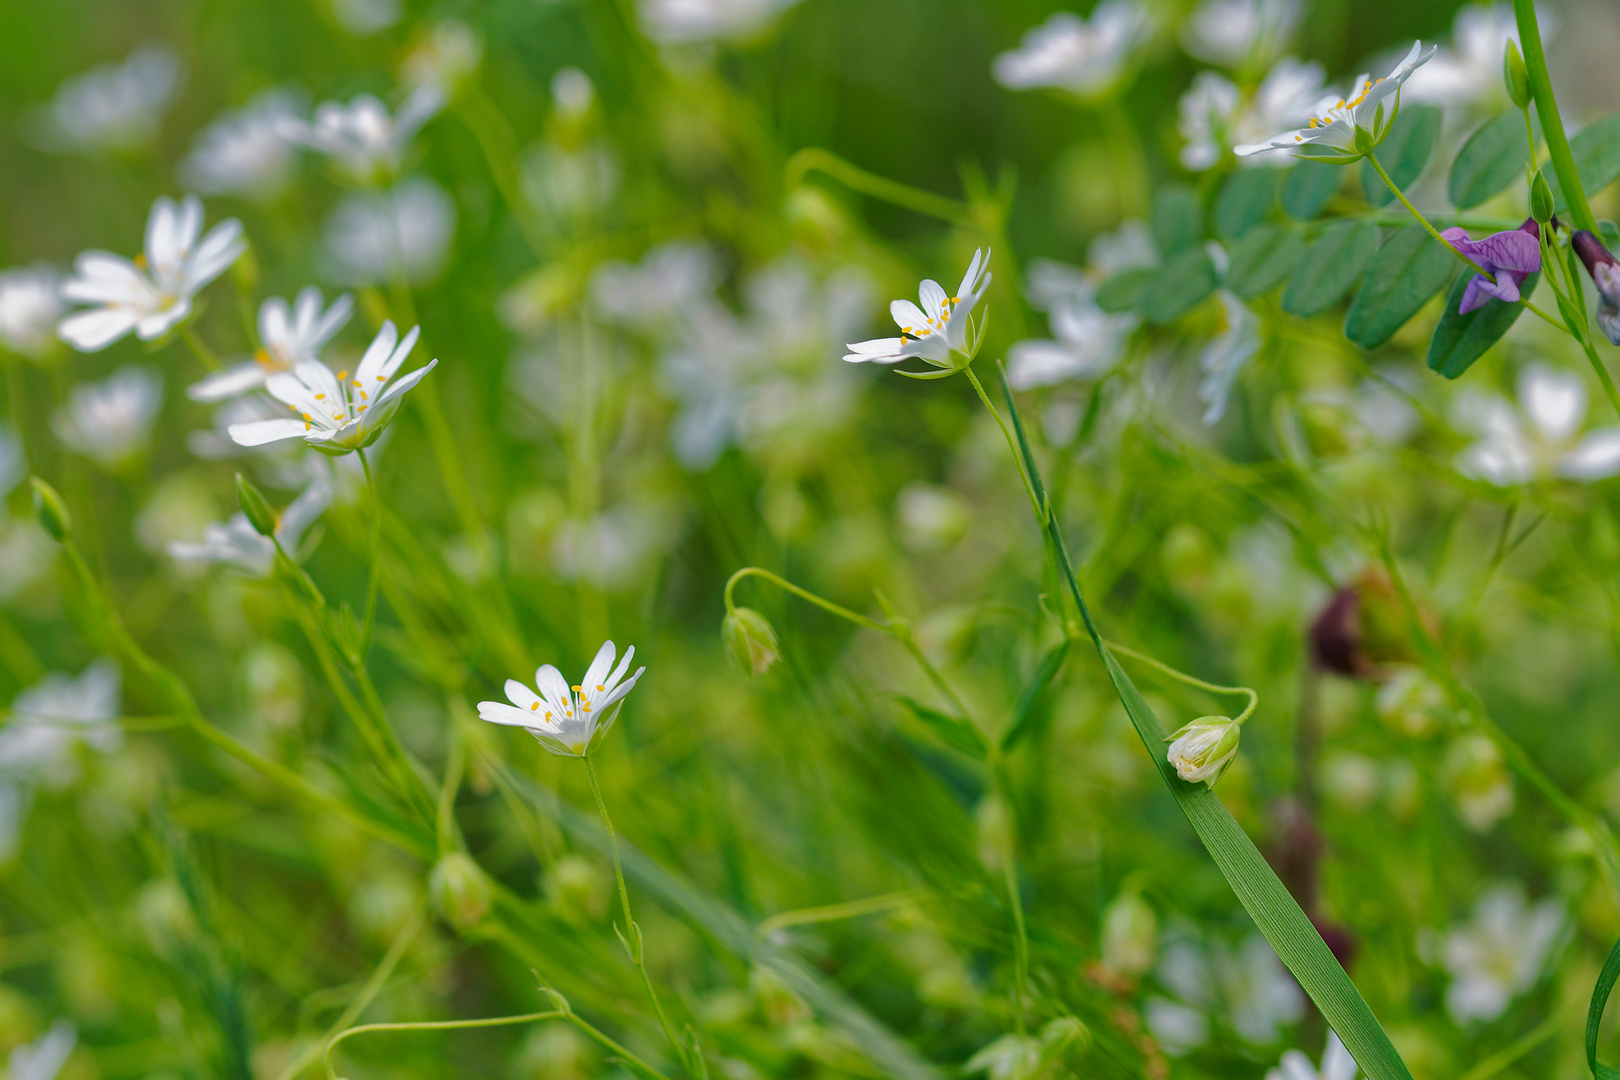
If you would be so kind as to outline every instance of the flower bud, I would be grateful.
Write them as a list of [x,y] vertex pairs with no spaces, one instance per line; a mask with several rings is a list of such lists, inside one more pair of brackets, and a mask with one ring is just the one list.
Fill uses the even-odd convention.
[[1102,928],[1102,959],[1114,973],[1132,978],[1139,978],[1151,969],[1155,960],[1158,935],[1158,925],[1155,912],[1136,889],[1129,889],[1118,896],[1104,912]]
[[762,615],[753,609],[742,607],[729,611],[723,622],[722,637],[729,659],[733,664],[751,675],[762,675],[781,658],[778,641],[770,624]]
[[1212,787],[1235,757],[1240,737],[1240,727],[1233,719],[1223,716],[1206,716],[1194,720],[1171,735],[1167,758],[1182,780],[1192,783],[1203,782]]
[[1527,108],[1531,102],[1532,97],[1526,65],[1517,45],[1513,40],[1509,39],[1506,44],[1504,59],[1504,80],[1508,94],[1515,106],[1521,109]]
[[238,499],[241,510],[255,530],[261,535],[269,537],[274,535],[276,527],[276,517],[262,493],[240,473],[236,473],[236,487]]
[[1544,225],[1551,221],[1554,213],[1553,197],[1542,170],[1538,169],[1533,176],[1530,188],[1530,197],[1531,215],[1536,222]]
[[1460,738],[1450,747],[1442,766],[1441,775],[1456,803],[1459,815],[1474,832],[1484,833],[1512,811],[1515,800],[1513,782],[1498,747],[1486,735],[1472,734]]
[[1572,237],[1572,247],[1585,265],[1597,288],[1599,299],[1596,321],[1612,344],[1620,345],[1620,268],[1615,257],[1595,234],[1587,230],[1579,230]]
[[479,924],[489,913],[493,896],[491,882],[479,867],[467,854],[458,851],[445,854],[433,868],[429,882],[429,892],[436,910],[455,929],[465,931]]
[[34,493],[35,514],[42,528],[54,539],[63,544],[71,537],[71,517],[59,493],[48,483],[36,476],[30,478]]

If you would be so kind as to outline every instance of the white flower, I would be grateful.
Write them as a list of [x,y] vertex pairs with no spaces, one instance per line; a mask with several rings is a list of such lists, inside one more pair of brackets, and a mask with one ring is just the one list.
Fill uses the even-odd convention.
[[550,752],[564,756],[586,756],[613,725],[623,701],[646,668],[638,668],[626,681],[624,677],[636,650],[628,648],[621,662],[614,669],[615,647],[611,640],[602,645],[580,683],[571,688],[555,666],[543,665],[535,672],[538,694],[517,680],[506,680],[505,691],[511,704],[489,701],[478,703],[479,716],[488,722],[526,728]]
[[386,283],[402,276],[408,284],[423,284],[434,280],[444,265],[455,230],[455,207],[449,196],[436,184],[423,176],[402,181],[390,191],[359,193],[345,198],[333,210],[325,225],[324,245],[337,279],[359,284]]
[[1424,53],[1419,40],[1388,76],[1373,81],[1367,74],[1359,75],[1352,83],[1352,98],[1335,100],[1330,96],[1318,102],[1306,126],[1253,143],[1235,146],[1235,152],[1241,157],[1277,149],[1291,149],[1301,152],[1299,156],[1321,156],[1333,160],[1353,160],[1361,155],[1356,146],[1356,131],[1367,131],[1375,143],[1385,135],[1393,118],[1402,84],[1434,54],[1434,46]]
[[678,538],[669,513],[660,508],[633,504],[620,504],[583,519],[567,519],[557,526],[550,542],[550,561],[557,576],[564,581],[580,581],[606,592],[620,591],[642,579],[652,564],[652,556]]
[[678,239],[650,249],[638,264],[616,261],[602,264],[591,276],[590,293],[594,305],[611,321],[640,329],[650,329],[677,316],[689,313],[699,300],[711,294],[720,273],[714,253],[704,244]]
[[1230,718],[1222,716],[1206,716],[1188,723],[1171,735],[1167,758],[1181,779],[1190,783],[1204,782],[1212,787],[1235,757],[1240,739],[1240,725]]
[[0,423],[0,503],[2,503],[27,472],[26,451],[19,437],[6,424]]
[[147,222],[144,252],[134,261],[100,250],[85,251],[76,258],[73,276],[62,285],[62,296],[68,300],[97,305],[70,313],[58,326],[58,335],[80,352],[97,352],[133,331],[145,342],[162,336],[188,316],[194,295],[226,270],[246,249],[240,222],[229,218],[201,236],[204,218],[201,201],[189,194],[178,205],[165,196],[155,200]]
[[1126,219],[1113,232],[1097,234],[1087,247],[1087,266],[1106,277],[1132,269],[1152,267],[1159,263],[1159,253],[1148,224],[1136,219]]
[[52,428],[62,442],[72,450],[89,456],[105,467],[115,468],[143,449],[162,402],[162,377],[151,370],[125,365],[104,381],[80,384],[74,387],[64,408],[52,417]]
[[920,308],[908,300],[894,300],[889,311],[901,330],[901,337],[874,339],[848,345],[851,352],[844,357],[845,361],[896,364],[917,356],[934,367],[954,370],[951,354],[958,353],[971,360],[970,352],[978,343],[968,341],[969,317],[994,276],[988,272],[989,252],[977,249],[955,295],[947,294],[937,282],[925,278],[919,289]]
[[1445,936],[1439,958],[1452,980],[1446,991],[1447,1010],[1459,1025],[1472,1020],[1493,1020],[1505,1011],[1513,998],[1534,987],[1563,928],[1564,914],[1561,905],[1551,898],[1528,908],[1522,891],[1514,884],[1499,884],[1479,899],[1471,922],[1451,929]]
[[70,150],[126,150],[143,145],[155,137],[161,117],[173,99],[181,81],[180,61],[167,46],[149,43],[136,49],[122,64],[102,65],[61,85],[45,113],[43,137],[48,146]]
[[1207,407],[1202,420],[1207,424],[1214,424],[1224,415],[1235,380],[1260,347],[1259,320],[1234,294],[1221,290],[1218,294],[1225,318],[1225,329],[1209,342],[1200,353],[1199,364],[1203,376],[1197,393]]
[[1025,34],[1019,48],[996,56],[993,68],[995,79],[1011,90],[1058,88],[1084,97],[1108,91],[1118,81],[1133,51],[1151,34],[1155,23],[1147,10],[1134,0],[1103,0],[1086,20],[1070,12],[1059,12]]
[[1267,1071],[1265,1080],[1356,1080],[1358,1073],[1357,1064],[1335,1032],[1330,1031],[1327,1044],[1324,1050],[1320,1070],[1313,1066],[1308,1057],[1296,1048],[1284,1053],[1278,1065]]
[[1466,825],[1475,832],[1484,833],[1513,811],[1515,799],[1512,777],[1503,761],[1501,751],[1489,737],[1481,734],[1460,736],[1451,746],[1442,765],[1441,776],[1457,806],[1458,814]]
[[[1457,10],[1450,46],[1441,46],[1429,64],[1413,75],[1403,93],[1412,100],[1455,106],[1489,102],[1493,99],[1505,100],[1503,60],[1507,42],[1519,42],[1516,18],[1511,3],[1499,2],[1491,6],[1466,5]],[[1550,20],[1544,12],[1538,12],[1538,22],[1544,38],[1551,35]]]
[[388,28],[399,22],[403,13],[399,0],[331,0],[332,14],[343,28],[356,35],[367,36]]
[[239,445],[252,446],[299,436],[325,453],[339,455],[371,445],[396,414],[404,394],[437,365],[436,359],[389,384],[418,339],[419,328],[413,328],[401,341],[394,323],[385,321],[359,364],[351,381],[346,370],[335,375],[318,359],[298,362],[291,372],[274,372],[265,381],[270,395],[293,409],[302,419],[263,420],[230,425],[229,434]]
[[1303,1017],[1305,1002],[1300,987],[1278,958],[1272,946],[1260,934],[1252,934],[1236,949],[1217,948],[1214,953],[1218,978],[1225,996],[1232,1028],[1246,1041],[1259,1046],[1277,1041],[1280,1028]]
[[641,0],[639,7],[644,33],[659,44],[678,44],[744,38],[762,29],[780,13],[798,4],[802,0]]
[[476,31],[460,20],[446,19],[434,24],[406,57],[402,73],[407,83],[414,87],[435,86],[447,97],[452,96],[459,85],[476,72],[483,56],[483,43]]
[[568,145],[547,141],[530,148],[525,155],[521,177],[524,194],[535,206],[566,220],[585,217],[607,205],[615,195],[619,177],[619,165],[611,146],[600,139],[578,145]]
[[[270,576],[275,560],[275,542],[257,532],[243,513],[239,512],[223,523],[207,525],[201,542],[171,541],[166,548],[170,556],[179,562],[224,564],[259,578]],[[331,502],[334,489],[329,466],[318,458],[311,458],[310,484],[277,517],[275,538],[289,555],[294,555],[303,532],[320,516]]]
[[550,85],[551,95],[558,115],[571,120],[580,118],[588,112],[594,102],[596,95],[593,83],[587,74],[576,67],[569,66],[559,69],[554,75]]
[[15,1046],[9,1058],[9,1080],[54,1080],[74,1049],[76,1042],[76,1030],[72,1021],[59,1018],[46,1033],[33,1043]]
[[283,298],[273,297],[262,302],[258,314],[258,329],[262,347],[251,360],[211,374],[187,389],[187,397],[200,402],[215,402],[244,393],[263,385],[271,373],[293,371],[299,363],[318,359],[320,349],[349,321],[353,308],[352,295],[344,294],[323,311],[323,299],[318,287],[308,286],[299,293],[292,308]]
[[48,358],[56,347],[56,325],[65,309],[61,294],[61,280],[56,268],[41,262],[30,268],[0,271],[0,343],[15,353],[36,360]]
[[1519,410],[1501,398],[1478,391],[1462,396],[1457,405],[1458,426],[1480,437],[1457,458],[1457,468],[1466,475],[1504,488],[1555,475],[1577,481],[1597,481],[1620,473],[1620,425],[1605,426],[1580,435],[1587,405],[1585,385],[1579,375],[1537,363],[1526,366],[1518,377]]
[[[1178,131],[1186,142],[1180,154],[1181,163],[1192,172],[1212,168],[1229,148],[1263,138],[1280,127],[1306,122],[1322,93],[1324,74],[1320,64],[1284,57],[1274,65],[1251,96],[1245,97],[1233,83],[1216,72],[1200,72],[1178,105]],[[1289,158],[1254,158],[1254,162],[1281,166],[1289,164]]]
[[399,171],[411,142],[421,127],[445,105],[445,91],[435,83],[424,83],[412,92],[396,115],[391,115],[386,105],[372,94],[360,94],[347,103],[328,101],[318,106],[310,123],[292,117],[277,125],[284,138],[304,144],[334,159],[358,185],[371,185],[390,178]]
[[1144,1001],[1144,1017],[1147,1028],[1167,1055],[1174,1057],[1184,1056],[1209,1041],[1209,1019],[1201,1009],[1154,994]]
[[1008,380],[1015,390],[1023,390],[1073,379],[1096,379],[1113,369],[1122,354],[1124,343],[1139,321],[1133,313],[1109,314],[1098,308],[1094,300],[1095,290],[1079,268],[1040,259],[1031,266],[1028,275],[1028,289],[1032,305],[1049,312],[1049,323],[1055,339],[1034,339],[1017,342],[1008,350]]
[[264,201],[279,193],[290,178],[297,152],[283,132],[284,125],[295,120],[298,108],[293,94],[280,89],[262,92],[241,108],[224,113],[198,135],[178,170],[183,183],[206,195],[233,194]]
[[1204,0],[1189,18],[1183,29],[1183,47],[1194,57],[1229,68],[1258,68],[1270,63],[1286,48],[1299,22],[1301,7],[1299,0]]
[[0,732],[0,775],[53,787],[71,785],[78,773],[75,749],[81,742],[102,754],[115,753],[123,744],[123,732],[112,722],[119,712],[120,680],[118,669],[110,660],[102,659],[90,664],[77,679],[58,673],[50,674],[37,685],[18,694],[11,705],[10,718]]

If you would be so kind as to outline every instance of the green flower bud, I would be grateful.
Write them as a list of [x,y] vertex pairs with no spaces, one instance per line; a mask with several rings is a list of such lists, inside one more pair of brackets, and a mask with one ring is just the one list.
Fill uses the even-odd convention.
[[1182,780],[1192,783],[1203,782],[1212,787],[1235,757],[1240,737],[1240,727],[1233,719],[1223,716],[1207,716],[1196,719],[1173,734],[1167,756]]
[[262,493],[240,473],[236,473],[236,487],[238,499],[241,510],[255,530],[262,536],[273,536],[276,528],[276,517]]
[[1554,212],[1553,197],[1542,170],[1538,169],[1533,176],[1530,188],[1530,202],[1532,218],[1540,224],[1545,225],[1552,219]]
[[761,675],[780,659],[780,650],[777,638],[769,622],[757,611],[744,607],[729,611],[723,622],[722,637],[729,658],[733,664],[751,675]]
[[1118,896],[1104,912],[1102,928],[1102,952],[1104,961],[1116,974],[1138,979],[1152,968],[1157,955],[1158,925],[1155,912],[1136,889],[1129,889]]
[[429,881],[429,892],[435,908],[448,924],[460,931],[469,930],[483,921],[490,911],[493,897],[492,884],[476,862],[463,852],[452,852],[442,857],[433,868]]
[[1527,67],[1516,43],[1510,39],[1506,45],[1504,57],[1504,80],[1509,97],[1518,108],[1523,109],[1528,107],[1532,99]]
[[34,504],[36,516],[43,529],[54,539],[60,543],[65,543],[71,536],[71,516],[59,493],[48,483],[36,476],[30,478],[34,493]]

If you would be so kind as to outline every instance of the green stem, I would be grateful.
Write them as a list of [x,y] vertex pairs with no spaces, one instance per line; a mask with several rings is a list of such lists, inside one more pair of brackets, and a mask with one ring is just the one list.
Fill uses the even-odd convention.
[[783,912],[762,921],[756,928],[757,936],[766,940],[779,931],[796,926],[816,924],[887,912],[916,903],[920,898],[919,894],[911,892],[898,892],[843,903]]
[[644,962],[643,940],[640,929],[633,918],[615,830],[607,810],[591,757],[588,753],[582,756],[599,812],[609,837],[620,900],[626,923],[626,935],[623,940],[640,975],[661,1027],[677,1058],[690,1075],[697,1076],[687,1058],[685,1049],[675,1033],[660,1003]]
[[757,567],[746,567],[735,572],[728,581],[724,591],[724,600],[728,612],[734,611],[733,592],[735,587],[742,579],[752,576],[760,577],[840,618],[865,628],[886,633],[893,633],[892,627],[878,622],[808,591],[767,570]]
[[1103,123],[1108,141],[1111,145],[1121,183],[1120,204],[1122,215],[1127,218],[1145,216],[1147,209],[1147,195],[1150,190],[1141,139],[1137,129],[1128,116],[1117,93],[1096,108]]
[[1003,865],[1004,880],[1015,925],[1013,1009],[1015,1032],[1022,1036],[1025,1031],[1024,1007],[1027,996],[1029,957],[1027,930],[1020,888],[1018,884],[1017,863],[1014,852],[1008,852]]
[[1011,451],[1021,479],[1035,515],[1038,524],[1044,525],[1048,517],[1048,513],[1042,499],[1038,498],[1030,477],[1024,464],[1023,456],[1011,431],[992,402],[972,369],[970,362],[963,370],[982,402],[998,424]]
[[221,370],[222,364],[217,355],[204,343],[196,332],[193,325],[188,323],[181,329],[181,335],[183,339],[197,358],[209,372]]
[[1365,157],[1383,181],[1421,226],[1438,242],[1454,254],[1477,273],[1494,284],[1495,280],[1494,275],[1486,271],[1442,236],[1419,210],[1413,205],[1400,188],[1393,181],[1378,160],[1375,153],[1369,152]]
[[1585,193],[1561,119],[1551,82],[1537,20],[1534,0],[1513,0],[1520,43],[1529,77],[1531,91],[1548,151],[1571,217],[1577,228],[1597,232],[1598,226]]
[[367,652],[371,641],[377,604],[381,567],[381,534],[383,510],[381,497],[366,455],[362,448],[357,453],[362,464],[374,511],[370,557],[371,563],[360,643],[360,649],[362,656]]
[[1234,723],[1241,725],[1251,716],[1258,706],[1258,693],[1249,687],[1223,686],[1205,681],[1180,671],[1150,656],[1111,641],[1104,641],[1110,651],[1139,661],[1180,682],[1214,694],[1246,696],[1249,702],[1242,713],[1234,719]]
[[818,171],[834,178],[853,190],[913,211],[957,224],[976,224],[970,208],[961,201],[947,198],[867,171],[822,148],[810,147],[798,151],[789,161],[785,169],[785,186],[789,189],[796,187],[809,172]]

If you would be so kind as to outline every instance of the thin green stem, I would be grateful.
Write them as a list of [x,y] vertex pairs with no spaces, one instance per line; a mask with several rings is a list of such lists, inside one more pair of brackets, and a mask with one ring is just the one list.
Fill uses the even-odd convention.
[[1395,184],[1377,158],[1375,153],[1369,152],[1366,158],[1378,175],[1414,218],[1435,240],[1451,251],[1474,271],[1494,284],[1495,280],[1494,276],[1465,255],[1439,233],[1428,220],[1409,200],[1399,186]]
[[762,578],[795,595],[843,619],[865,628],[892,634],[892,628],[810,592],[765,569],[757,567],[745,567],[735,572],[728,581],[724,591],[724,599],[728,612],[734,611],[733,592],[738,582],[747,577],[753,576]]
[[1571,217],[1577,228],[1597,232],[1598,226],[1585,193],[1561,119],[1551,81],[1539,29],[1534,0],[1513,0],[1521,47],[1543,135]]
[[342,1042],[362,1034],[386,1032],[452,1030],[471,1029],[515,1025],[554,1019],[569,1019],[571,1014],[558,1010],[550,1010],[543,1012],[503,1017],[453,1021],[408,1022],[371,1024],[350,1028],[331,1039],[326,1048],[324,1058],[325,1073],[328,1080],[338,1080],[332,1061],[333,1053]]
[[217,355],[197,334],[193,325],[187,323],[182,327],[181,336],[193,353],[208,371],[213,372],[222,369],[222,364]]
[[685,1048],[676,1035],[661,1005],[644,962],[643,940],[640,929],[633,918],[615,830],[605,804],[592,759],[588,753],[582,756],[599,812],[609,837],[620,900],[626,923],[626,934],[624,942],[639,973],[664,1034],[689,1075],[696,1076],[687,1057]]
[[358,449],[357,453],[361,462],[374,509],[370,557],[371,562],[360,644],[362,656],[368,649],[372,636],[377,605],[381,568],[381,541],[383,510],[381,497],[364,449]]
[[1014,984],[1012,998],[1015,1032],[1020,1035],[1024,1035],[1025,1027],[1024,1011],[1027,992],[1029,957],[1027,931],[1021,893],[1018,883],[1017,861],[1010,851],[1004,861],[1003,870],[1005,887],[1007,891],[1015,926],[1014,971]]
[[819,924],[886,912],[915,903],[921,898],[921,894],[910,892],[897,892],[843,903],[783,912],[762,921],[756,928],[756,935],[765,940],[778,932],[795,926]]
[[853,190],[919,213],[958,224],[977,224],[969,206],[960,200],[951,199],[869,172],[822,148],[812,147],[800,150],[789,161],[785,169],[785,186],[790,189],[797,187],[810,172],[818,171],[834,178]]
[[1540,308],[1527,299],[1521,298],[1521,303],[1524,307],[1561,332],[1567,334],[1571,332],[1564,322],[1554,319],[1551,315]]
[[1111,652],[1128,657],[1145,664],[1178,681],[1214,694],[1244,696],[1248,697],[1248,705],[1233,721],[1241,726],[1257,708],[1259,699],[1256,691],[1248,687],[1226,686],[1210,683],[1180,671],[1150,656],[1111,641],[1103,642]]
[[969,363],[963,370],[982,402],[993,417],[1003,433],[1018,469],[1019,475],[1031,504],[1038,524],[1044,525],[1048,515],[1042,500],[1038,498],[1023,461],[1023,456],[1012,432],[990,399]]

